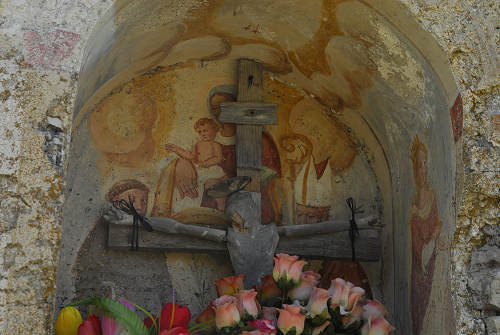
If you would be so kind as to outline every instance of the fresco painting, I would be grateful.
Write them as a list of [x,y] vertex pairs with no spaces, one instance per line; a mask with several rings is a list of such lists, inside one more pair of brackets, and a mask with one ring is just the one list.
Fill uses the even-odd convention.
[[409,222],[411,234],[412,257],[411,274],[411,299],[412,335],[419,335],[422,329],[424,319],[429,302],[435,269],[436,258],[439,245],[444,243],[440,237],[442,226],[442,222],[439,217],[437,201],[435,192],[428,179],[428,152],[425,144],[420,139],[416,135],[412,144],[410,155],[413,166],[413,174],[415,185],[415,189],[409,217]]

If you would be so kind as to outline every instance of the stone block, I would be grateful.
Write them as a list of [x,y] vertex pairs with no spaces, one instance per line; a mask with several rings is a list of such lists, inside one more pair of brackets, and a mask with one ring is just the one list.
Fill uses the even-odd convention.
[[486,334],[489,335],[500,335],[500,316],[496,316],[492,317],[489,317],[484,319],[487,331]]
[[488,305],[489,308],[498,311],[500,311],[500,269],[498,269],[490,285],[490,291]]

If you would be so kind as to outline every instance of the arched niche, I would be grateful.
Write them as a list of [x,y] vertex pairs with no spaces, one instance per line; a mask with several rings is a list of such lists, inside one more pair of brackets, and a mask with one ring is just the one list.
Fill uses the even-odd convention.
[[[445,57],[432,37],[422,29],[397,1],[291,1],[279,3],[261,0],[249,4],[238,1],[217,1],[209,4],[151,1],[146,4],[129,1],[118,1],[98,24],[88,44],[80,75],[75,111],[58,283],[58,302],[63,303],[74,297],[78,255],[107,203],[106,194],[114,184],[125,179],[139,180],[149,188],[148,209],[153,210],[160,177],[168,161],[163,147],[168,142],[187,148],[195,143],[197,135],[193,127],[197,119],[210,116],[210,96],[218,92],[234,94],[237,58],[254,58],[264,64],[266,99],[280,104],[277,127],[266,129],[276,150],[283,150],[283,138],[298,142],[305,137],[310,141],[312,164],[307,168],[307,159],[294,169],[286,166],[285,152],[280,152],[281,191],[314,207],[321,207],[321,201],[330,201],[329,218],[345,218],[350,214],[344,204],[346,196],[353,196],[368,212],[379,213],[385,226],[383,233],[383,257],[379,262],[363,264],[376,298],[386,303],[400,334],[418,333],[429,333],[429,329],[451,330],[453,324],[450,303],[448,280],[450,240],[454,229],[455,155],[454,143],[460,136],[460,100]],[[217,273],[231,272],[224,257],[213,257],[202,260]],[[310,179],[321,180],[327,170],[330,182],[311,189]],[[179,264],[197,261],[187,256],[178,256]],[[285,180],[295,179],[292,188],[286,189]],[[274,220],[287,215],[284,210]]]

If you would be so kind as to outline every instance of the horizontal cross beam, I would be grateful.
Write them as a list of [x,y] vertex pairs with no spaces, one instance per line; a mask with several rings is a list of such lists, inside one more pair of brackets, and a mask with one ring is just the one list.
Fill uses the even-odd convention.
[[219,116],[219,121],[227,123],[260,125],[277,125],[277,120],[276,111],[278,106],[276,103],[256,102],[220,102],[221,112]]
[[[280,237],[276,252],[292,254],[312,259],[326,259],[335,260],[351,258],[351,248],[348,230],[350,226],[349,221],[328,221],[320,223],[304,225],[284,226],[278,227]],[[228,253],[225,239],[226,230],[194,225],[186,225],[167,218],[148,218],[156,231],[148,232],[140,228],[139,233],[139,250],[203,253],[207,252],[214,253]],[[381,242],[380,233],[382,226],[373,224],[379,220],[373,216],[357,219],[360,236],[355,242],[356,250],[356,259],[360,261],[378,261],[381,256]],[[131,216],[126,216],[120,223],[108,223],[108,233],[107,246],[111,249],[130,249]],[[171,227],[164,227],[169,225],[166,220],[175,222]]]

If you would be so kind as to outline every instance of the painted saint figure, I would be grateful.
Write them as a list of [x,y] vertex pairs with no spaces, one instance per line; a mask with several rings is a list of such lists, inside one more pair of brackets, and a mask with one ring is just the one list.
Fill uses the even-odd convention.
[[422,329],[424,319],[429,302],[435,266],[437,248],[436,247],[442,225],[442,223],[439,218],[436,196],[434,191],[427,178],[428,168],[428,153],[425,144],[416,136],[413,141],[411,149],[411,158],[413,165],[413,171],[415,186],[415,191],[410,212],[409,222],[411,231],[412,257],[411,276],[411,297],[412,335],[419,335]]

